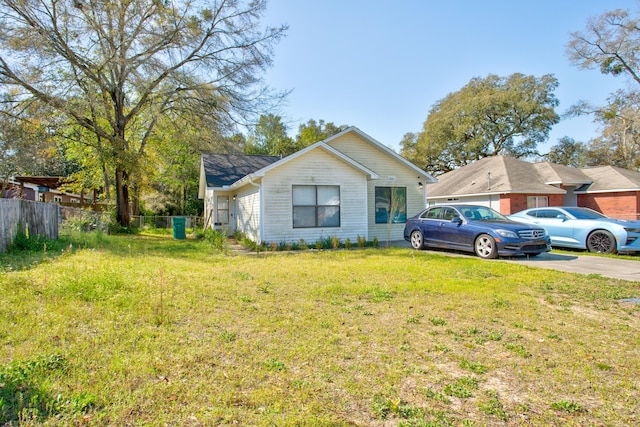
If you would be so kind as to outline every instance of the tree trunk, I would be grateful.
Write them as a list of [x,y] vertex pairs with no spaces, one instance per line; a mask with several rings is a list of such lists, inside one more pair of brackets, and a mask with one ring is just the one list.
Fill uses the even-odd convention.
[[117,214],[116,219],[119,225],[123,227],[130,227],[130,207],[128,186],[127,179],[128,173],[124,171],[120,168],[116,166],[116,190],[117,194],[116,201],[116,212]]
[[110,182],[109,176],[106,165],[103,161],[102,166],[102,170],[104,182],[104,185],[105,197],[107,201],[111,201]]
[[133,187],[132,190],[131,195],[132,193],[131,200],[131,209],[132,215],[137,216],[141,215],[140,214],[140,204],[139,191],[137,187]]

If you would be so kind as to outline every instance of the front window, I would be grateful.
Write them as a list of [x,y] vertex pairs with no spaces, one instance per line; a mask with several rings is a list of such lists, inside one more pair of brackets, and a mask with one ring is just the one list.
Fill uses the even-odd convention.
[[527,208],[537,208],[548,207],[548,197],[546,196],[528,196],[527,199]]
[[293,185],[293,228],[340,227],[340,188],[338,186]]
[[406,218],[407,207],[406,204],[406,187],[375,187],[375,224],[394,223],[406,223]]

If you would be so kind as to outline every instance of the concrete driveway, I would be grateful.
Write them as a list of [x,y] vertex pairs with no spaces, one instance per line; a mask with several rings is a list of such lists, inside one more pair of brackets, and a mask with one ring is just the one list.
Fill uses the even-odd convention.
[[559,254],[552,252],[541,254],[535,257],[527,258],[519,258],[501,259],[507,262],[512,262],[535,267],[557,270],[567,272],[585,274],[598,274],[607,277],[640,282],[640,257],[637,261],[576,254]]
[[[534,267],[556,270],[566,272],[585,274],[598,274],[606,277],[640,282],[640,256],[637,261],[633,260],[629,260],[577,254],[560,254],[552,252],[547,253],[543,253],[535,257],[527,258],[500,258],[499,261],[517,263]],[[466,256],[459,252],[455,252],[443,250],[426,250],[435,253],[456,256]],[[410,248],[410,244],[405,241],[397,241],[390,244],[397,246]],[[470,254],[467,256],[474,256]]]

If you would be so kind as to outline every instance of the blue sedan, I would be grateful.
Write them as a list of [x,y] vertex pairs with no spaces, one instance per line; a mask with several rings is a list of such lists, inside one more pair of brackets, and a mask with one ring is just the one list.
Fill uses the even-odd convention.
[[485,206],[467,205],[440,205],[428,208],[417,215],[407,220],[404,231],[404,239],[409,241],[414,249],[422,249],[426,246],[474,252],[478,256],[482,258],[495,258],[499,256],[534,256],[551,250],[549,238],[542,227],[521,224],[510,220],[494,210]]
[[509,218],[519,222],[540,226],[546,229],[551,238],[552,246],[581,249],[587,249],[591,252],[600,253],[610,253],[623,252],[627,253],[640,252],[640,221],[630,221],[613,219],[591,209],[580,207],[545,207],[528,209],[509,216]]

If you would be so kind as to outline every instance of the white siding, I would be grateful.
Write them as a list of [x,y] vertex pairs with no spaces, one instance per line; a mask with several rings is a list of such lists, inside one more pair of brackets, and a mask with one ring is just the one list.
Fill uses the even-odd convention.
[[203,213],[204,217],[204,222],[205,220],[204,227],[205,229],[213,226],[213,222],[214,202],[213,204],[214,196],[214,190],[210,188],[206,188],[204,195],[204,209]]
[[[405,164],[389,155],[358,135],[352,132],[329,142],[330,145],[378,174],[380,178],[376,180],[370,180],[367,186],[368,240],[372,240],[377,237],[380,242],[399,240],[403,240],[404,223],[398,224],[375,224],[375,187],[405,187],[407,192],[407,217],[411,217],[425,208],[426,204],[426,182],[424,176],[419,175]],[[423,189],[419,188],[418,182],[423,183]]]
[[[268,172],[263,179],[264,209],[264,242],[297,242],[301,239],[312,244],[321,239],[336,236],[343,241],[348,238],[355,243],[357,235],[367,236],[366,204],[366,177],[363,173],[321,149],[315,149]],[[292,185],[336,185],[340,187],[340,227],[314,228],[293,228]]]
[[261,195],[259,187],[252,185],[248,185],[236,192],[236,201],[231,200],[232,208],[235,212],[236,229],[244,234],[253,241],[259,243],[261,242],[261,226],[260,221],[261,217],[260,206]]

